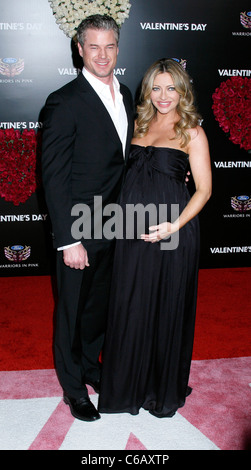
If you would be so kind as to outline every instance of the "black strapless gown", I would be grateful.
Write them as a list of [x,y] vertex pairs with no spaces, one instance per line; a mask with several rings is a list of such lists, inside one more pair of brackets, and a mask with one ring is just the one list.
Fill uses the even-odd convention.
[[[113,277],[111,291],[111,296],[103,358],[101,388],[99,400],[99,412],[104,413],[125,413],[138,414],[140,407],[149,410],[151,414],[160,417],[173,416],[177,409],[184,405],[186,397],[191,390],[188,383],[193,344],[197,291],[197,283],[199,252],[199,227],[198,218],[196,217],[179,230],[179,241],[177,249],[162,250],[159,242],[152,244],[136,238],[127,240],[123,239],[116,241]],[[144,147],[132,145],[129,160],[129,166],[121,197],[121,206],[128,204],[166,204],[170,215],[171,204],[179,205],[180,213],[190,199],[185,180],[188,164],[188,155],[178,149],[157,147]]]

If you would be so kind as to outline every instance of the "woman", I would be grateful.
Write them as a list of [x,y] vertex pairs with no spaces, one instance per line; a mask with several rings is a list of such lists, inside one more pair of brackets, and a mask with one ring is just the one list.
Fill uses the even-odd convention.
[[[166,209],[166,219],[159,213],[158,223],[151,226],[138,237],[116,241],[116,247],[110,307],[104,351],[99,411],[105,413],[126,412],[136,415],[141,407],[158,417],[171,417],[185,402],[185,398],[191,391],[188,383],[193,343],[196,304],[199,251],[199,228],[197,216],[211,195],[211,166],[207,139],[203,130],[199,125],[200,119],[195,109],[190,79],[181,66],[174,60],[162,59],[153,64],[146,73],[142,83],[141,102],[139,106],[135,133],[132,142],[129,165],[121,198],[121,204],[125,214],[129,204],[141,204],[145,207],[149,204]],[[189,162],[196,189],[191,198],[184,182]],[[173,221],[173,207],[178,213]]]

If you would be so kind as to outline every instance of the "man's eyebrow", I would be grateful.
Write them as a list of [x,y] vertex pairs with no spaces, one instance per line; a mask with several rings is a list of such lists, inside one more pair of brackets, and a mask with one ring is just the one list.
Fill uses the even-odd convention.
[[[110,43],[106,45],[106,47],[109,46],[116,46],[116,45],[115,41],[114,43]],[[92,46],[99,47],[99,45],[94,43],[91,43],[88,45]]]

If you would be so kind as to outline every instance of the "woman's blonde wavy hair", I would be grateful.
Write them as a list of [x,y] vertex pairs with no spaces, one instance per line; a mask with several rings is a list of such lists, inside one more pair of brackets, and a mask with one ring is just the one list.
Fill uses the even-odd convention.
[[178,62],[172,59],[160,59],[150,66],[143,79],[142,84],[139,104],[137,107],[136,127],[134,135],[136,137],[142,137],[146,135],[148,131],[150,123],[156,115],[157,110],[152,103],[151,98],[151,94],[155,78],[159,74],[168,72],[172,77],[176,91],[179,93],[180,97],[179,103],[177,107],[177,111],[180,118],[178,122],[174,125],[175,139],[179,139],[181,147],[185,147],[191,138],[187,130],[196,127],[200,122],[201,118],[197,112],[194,103],[194,96],[190,78],[188,74]]

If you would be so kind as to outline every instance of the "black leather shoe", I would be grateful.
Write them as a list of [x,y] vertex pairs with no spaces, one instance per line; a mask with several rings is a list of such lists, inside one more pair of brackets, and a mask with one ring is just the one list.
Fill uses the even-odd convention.
[[86,379],[85,383],[91,386],[92,386],[92,387],[96,393],[99,393],[100,391],[100,380],[96,380],[96,381]]
[[64,395],[64,402],[70,406],[70,408],[72,415],[76,418],[80,420],[87,421],[94,421],[100,419],[100,415],[88,397],[86,398],[81,398],[77,400],[66,395]]

